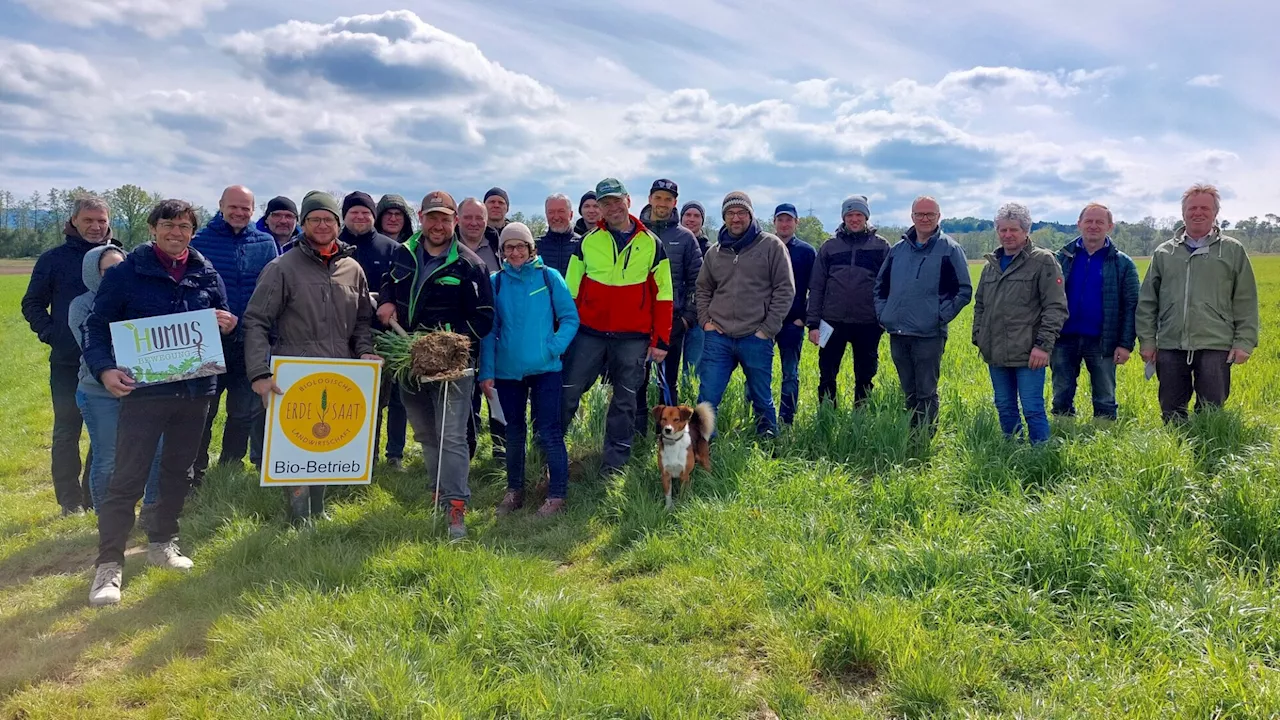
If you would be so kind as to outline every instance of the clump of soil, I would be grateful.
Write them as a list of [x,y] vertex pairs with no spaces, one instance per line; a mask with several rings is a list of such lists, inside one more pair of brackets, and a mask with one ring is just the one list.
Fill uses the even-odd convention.
[[410,350],[412,362],[412,375],[418,378],[428,380],[456,379],[462,377],[470,365],[471,340],[467,336],[451,332],[434,332],[423,336],[414,341]]

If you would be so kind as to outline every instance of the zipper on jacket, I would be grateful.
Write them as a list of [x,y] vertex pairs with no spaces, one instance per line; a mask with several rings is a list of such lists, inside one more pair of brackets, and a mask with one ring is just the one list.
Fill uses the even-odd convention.
[[1184,284],[1183,325],[1182,347],[1186,348],[1189,343],[1188,333],[1189,329],[1188,315],[1191,284],[1191,276],[1192,262],[1198,249],[1194,249],[1187,258]]

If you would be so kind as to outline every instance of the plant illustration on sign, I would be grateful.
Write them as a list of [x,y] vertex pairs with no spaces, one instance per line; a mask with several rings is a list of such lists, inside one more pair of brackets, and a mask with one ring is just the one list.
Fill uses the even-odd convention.
[[320,404],[320,421],[314,424],[312,428],[313,436],[318,439],[324,439],[331,433],[331,426],[325,420],[328,409],[328,397],[327,390],[323,390],[321,395]]

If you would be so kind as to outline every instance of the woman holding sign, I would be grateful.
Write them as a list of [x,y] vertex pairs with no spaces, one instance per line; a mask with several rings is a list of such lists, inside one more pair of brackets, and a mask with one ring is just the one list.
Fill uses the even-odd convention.
[[[337,201],[328,193],[313,191],[305,196],[300,210],[303,239],[294,245],[294,249],[268,264],[259,278],[244,315],[246,366],[254,390],[268,405],[272,394],[283,394],[272,376],[271,356],[379,359],[373,352],[371,325],[373,310],[367,278],[354,256],[354,247],[338,241],[340,210]],[[285,487],[292,522],[304,522],[324,512],[324,485]],[[270,341],[273,329],[276,336],[275,344]]]
[[[163,438],[160,466],[160,499],[153,525],[148,529],[148,563],[188,571],[193,564],[176,546],[179,519],[189,486],[188,472],[198,447],[216,379],[211,374],[201,375],[201,368],[161,380],[132,376],[117,365],[117,354],[129,351],[139,356],[138,348],[117,348],[113,343],[112,324],[203,310],[214,310],[218,330],[225,335],[234,329],[237,317],[229,312],[223,282],[203,256],[188,247],[199,222],[193,207],[183,200],[168,199],[156,205],[146,220],[153,240],[133,250],[123,262],[105,273],[86,326],[84,356],[89,372],[113,395],[120,398],[115,465],[104,503],[98,512],[99,554],[89,605],[100,606],[119,603],[125,545],[135,522],[135,508],[144,491],[151,465]],[[205,338],[198,327],[184,322],[184,327],[155,335],[139,334],[137,342],[151,355],[158,354],[161,337],[171,356],[186,350],[173,341],[181,334],[184,343],[218,344],[219,337]]]

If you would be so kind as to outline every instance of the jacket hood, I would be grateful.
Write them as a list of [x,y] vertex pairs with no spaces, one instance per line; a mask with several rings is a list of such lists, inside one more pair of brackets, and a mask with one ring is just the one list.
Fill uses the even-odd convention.
[[513,266],[506,260],[502,260],[502,271],[511,274],[515,276],[519,276],[527,272],[536,271],[540,272],[545,266],[540,256],[535,255],[530,261],[524,263],[518,269]]
[[109,250],[119,253],[122,259],[126,256],[124,251],[120,247],[110,244],[105,244],[95,247],[86,253],[82,262],[82,280],[89,293],[96,294],[101,284],[102,279],[99,268],[100,261],[103,254]]
[[399,237],[393,237],[392,239],[402,243],[414,234],[414,213],[403,196],[396,194],[386,194],[381,197],[377,204],[375,214],[375,231],[386,234],[382,227],[382,219],[385,212],[391,209],[398,209],[405,215],[405,225],[401,232]]
[[660,232],[670,225],[679,225],[679,219],[673,210],[672,216],[665,221],[654,221],[652,218],[652,209],[650,205],[646,204],[639,214],[639,219],[651,230],[655,232]]

